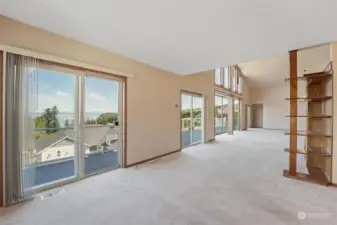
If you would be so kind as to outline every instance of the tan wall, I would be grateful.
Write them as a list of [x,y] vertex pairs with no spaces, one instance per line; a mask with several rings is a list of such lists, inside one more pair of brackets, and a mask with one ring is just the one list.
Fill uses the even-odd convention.
[[194,91],[204,96],[204,108],[205,134],[204,138],[205,142],[214,139],[214,71],[213,70],[191,75],[181,77],[181,84],[180,86],[181,90],[185,90],[193,92]]
[[[128,58],[67,38],[0,16],[0,44],[13,46],[51,55],[67,59],[102,67],[135,75],[134,78],[127,78],[127,164],[131,164],[180,149],[180,96],[181,90],[186,90],[204,95],[206,109],[205,114],[205,142],[214,138],[214,71],[208,71],[196,74],[181,77],[174,74]],[[243,90],[245,98],[250,96],[249,89],[244,86]],[[249,97],[247,101],[250,102]]]
[[35,51],[69,59],[101,66],[128,73],[135,74],[135,78],[129,78],[127,82],[127,106],[128,110],[127,115],[128,131],[127,135],[128,145],[127,163],[130,164],[156,156],[180,149],[180,108],[175,106],[180,103],[180,82],[181,78],[172,73],[164,71],[136,61],[66,38],[8,19],[4,17],[0,17],[0,44],[15,46]]

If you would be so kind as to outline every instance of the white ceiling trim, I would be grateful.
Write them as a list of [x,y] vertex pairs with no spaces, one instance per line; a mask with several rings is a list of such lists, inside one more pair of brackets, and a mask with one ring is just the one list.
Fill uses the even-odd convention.
[[123,72],[110,69],[105,67],[97,66],[90,64],[72,60],[48,54],[38,52],[26,49],[13,46],[3,45],[0,44],[0,50],[11,53],[18,54],[48,61],[77,67],[80,67],[84,69],[94,70],[100,72],[108,73],[110,74],[117,75],[130,78],[132,78],[136,75]]

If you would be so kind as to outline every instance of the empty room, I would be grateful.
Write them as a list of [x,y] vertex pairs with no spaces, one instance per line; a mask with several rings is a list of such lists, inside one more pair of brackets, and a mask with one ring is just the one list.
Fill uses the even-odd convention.
[[337,122],[334,118],[337,84],[334,78],[337,70],[337,2],[332,0],[292,1],[202,1],[133,1],[111,0],[94,1],[0,0],[0,221],[0,225],[113,224],[175,225],[270,224],[337,224],[337,153],[337,143]]

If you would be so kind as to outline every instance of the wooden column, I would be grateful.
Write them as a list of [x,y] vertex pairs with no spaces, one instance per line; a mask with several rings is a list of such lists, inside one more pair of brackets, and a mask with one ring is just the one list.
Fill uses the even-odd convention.
[[3,53],[4,52],[0,51],[0,127],[1,125],[0,132],[0,207],[4,206],[3,205],[4,196],[3,195],[4,186],[3,167],[3,140],[2,142],[3,134],[2,129],[4,124],[3,123],[2,119],[3,115],[2,116],[3,108],[2,110],[3,90],[3,56],[4,58]]
[[337,144],[334,143],[337,143],[337,109],[335,108],[337,105],[337,79],[335,78],[337,75],[337,42],[334,42],[330,44],[330,59],[332,62],[332,66],[333,74],[332,81],[333,85],[332,89],[333,103],[333,111],[332,109],[333,121],[332,119],[333,125],[333,132],[332,159],[332,178],[331,182],[334,184],[337,184]]
[[298,97],[297,71],[297,50],[293,51],[289,51],[290,75],[290,129],[290,139],[289,166],[289,174],[295,176],[297,172],[297,158],[296,154],[297,150],[297,116],[296,118],[298,111],[298,102],[296,98]]

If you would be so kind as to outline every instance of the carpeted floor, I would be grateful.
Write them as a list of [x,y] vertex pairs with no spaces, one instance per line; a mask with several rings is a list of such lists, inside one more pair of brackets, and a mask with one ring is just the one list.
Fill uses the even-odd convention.
[[[226,224],[230,225],[245,224],[250,225],[321,224],[337,224],[337,188],[330,188],[284,178],[281,173],[287,166],[288,155],[282,151],[288,144],[287,138],[282,131],[261,130],[239,131],[233,136],[223,135],[217,137],[215,142],[188,148],[179,153],[174,154],[149,163],[128,169],[121,169],[94,176],[61,188],[48,192],[55,192],[54,196],[41,198],[40,195],[31,201],[0,210],[0,225],[7,225],[107,225],[126,225],[130,224],[145,225],[203,225],[221,225]],[[48,193],[41,193],[41,196],[48,196]]]

